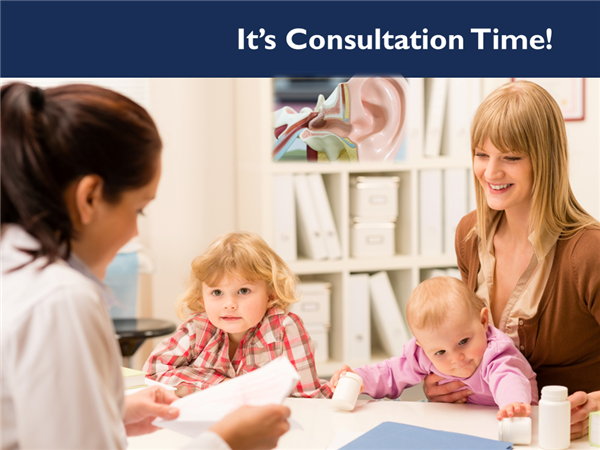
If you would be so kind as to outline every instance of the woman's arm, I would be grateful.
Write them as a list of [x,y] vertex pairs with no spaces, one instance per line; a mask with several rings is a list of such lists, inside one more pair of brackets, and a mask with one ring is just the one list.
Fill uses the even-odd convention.
[[[571,256],[571,266],[577,285],[578,295],[585,300],[586,307],[600,325],[600,280],[597,269],[598,257],[598,250],[600,246],[599,230],[588,229],[584,231]],[[589,413],[600,410],[600,390],[588,393],[581,391],[573,393],[568,399],[571,403],[571,439],[576,439],[588,434],[589,422]]]
[[[276,447],[279,438],[289,430],[290,426],[287,420],[290,415],[290,409],[284,406],[274,404],[261,406],[243,406],[226,416],[209,430],[217,434],[229,445],[232,450],[268,450]],[[198,447],[193,443],[187,448],[208,448],[206,447]],[[213,450],[214,446],[209,448]]]
[[178,398],[173,392],[156,386],[153,386],[131,395],[126,396],[123,420],[126,430],[127,436],[136,436],[150,433],[161,429],[151,424],[158,417],[168,420],[172,420],[179,416],[179,409],[168,406]]
[[567,398],[571,404],[571,440],[577,439],[588,434],[589,430],[589,417],[590,413],[600,410],[600,391],[589,393],[585,393],[579,390]]
[[473,394],[469,389],[458,390],[465,386],[465,385],[462,381],[458,380],[442,384],[437,384],[445,378],[431,372],[423,381],[423,389],[426,396],[431,402],[458,403],[464,403],[467,401],[467,397]]
[[3,357],[4,372],[10,375],[10,386],[3,386],[9,389],[14,403],[14,420],[17,426],[18,444],[20,448],[102,448],[121,449],[125,447],[122,411],[124,390],[119,365],[118,349],[111,322],[103,302],[89,285],[62,287],[48,295],[16,324],[12,324],[14,332],[10,336],[10,349]]

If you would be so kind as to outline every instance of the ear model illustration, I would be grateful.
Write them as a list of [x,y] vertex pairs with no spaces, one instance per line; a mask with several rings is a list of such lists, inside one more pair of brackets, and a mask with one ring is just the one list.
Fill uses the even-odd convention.
[[330,161],[380,161],[393,162],[405,138],[406,101],[408,93],[408,83],[402,78],[385,78],[381,77],[365,78],[356,77],[345,83],[340,83],[327,99],[320,94],[315,109],[303,108],[299,113],[287,105],[274,113],[274,124],[276,141],[273,151],[273,159],[278,160],[292,147],[295,140],[299,139],[307,145],[307,160]]

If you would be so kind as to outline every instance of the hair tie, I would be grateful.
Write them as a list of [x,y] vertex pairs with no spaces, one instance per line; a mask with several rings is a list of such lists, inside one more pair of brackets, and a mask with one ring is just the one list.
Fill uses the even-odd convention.
[[42,111],[44,107],[45,103],[45,94],[43,90],[35,86],[30,92],[29,99],[30,104],[32,108],[38,111]]

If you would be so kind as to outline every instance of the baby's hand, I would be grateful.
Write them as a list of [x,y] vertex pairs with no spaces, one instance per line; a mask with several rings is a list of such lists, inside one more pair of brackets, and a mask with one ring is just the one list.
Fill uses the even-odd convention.
[[348,372],[354,373],[351,368],[347,365],[343,365],[342,368],[335,372],[329,382],[329,384],[334,392],[337,385],[340,377],[344,374]]
[[531,413],[531,406],[532,405],[518,402],[514,402],[507,405],[498,412],[497,416],[498,420],[502,420],[503,418],[518,417],[528,417]]

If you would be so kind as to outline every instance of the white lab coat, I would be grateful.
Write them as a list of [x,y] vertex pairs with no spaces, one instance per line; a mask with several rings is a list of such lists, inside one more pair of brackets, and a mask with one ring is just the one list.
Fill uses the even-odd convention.
[[[75,255],[69,263],[60,260],[44,268],[45,260],[41,258],[15,271],[10,271],[31,260],[31,256],[17,249],[35,249],[40,246],[33,237],[16,225],[2,226],[0,246],[2,278],[1,369],[1,449],[124,449],[127,445],[122,421],[124,393],[120,364],[120,355],[112,322],[109,316],[102,285]],[[215,433],[204,433],[189,446],[203,448],[228,449],[227,445]]]

